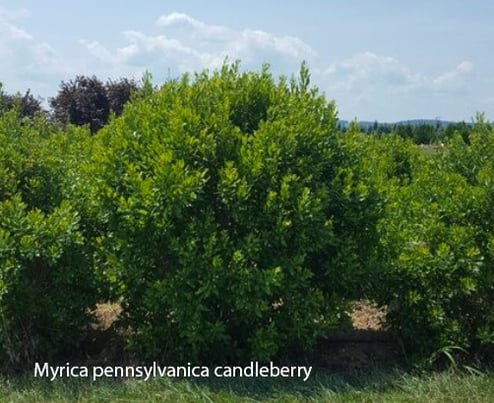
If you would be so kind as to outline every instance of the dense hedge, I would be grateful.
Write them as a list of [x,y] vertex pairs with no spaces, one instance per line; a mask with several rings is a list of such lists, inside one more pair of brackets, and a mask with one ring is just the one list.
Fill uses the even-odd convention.
[[87,244],[81,231],[79,214],[67,198],[65,188],[71,186],[68,180],[74,176],[73,168],[79,164],[74,161],[82,155],[75,152],[88,135],[79,130],[60,133],[41,116],[35,120],[23,119],[13,110],[0,116],[0,222],[0,362],[12,369],[29,364],[34,360],[52,358],[77,350],[90,323],[89,311],[99,299]]
[[451,345],[490,357],[494,341],[494,249],[493,224],[494,130],[481,115],[471,132],[453,134],[446,143],[421,148],[393,134],[380,137],[362,135],[354,124],[344,133],[338,132],[335,106],[310,86],[309,70],[303,65],[298,78],[273,78],[267,66],[256,72],[241,72],[237,63],[211,73],[207,71],[165,83],[158,92],[148,81],[122,113],[92,137],[89,130],[68,125],[62,132],[42,115],[23,118],[20,110],[0,111],[0,360],[7,365],[30,364],[33,360],[65,357],[80,347],[93,320],[91,313],[96,303],[112,300],[122,304],[122,317],[114,326],[127,338],[128,346],[141,359],[161,359],[167,362],[266,360],[312,346],[325,333],[348,325],[348,302],[365,297],[388,309],[387,323],[410,357],[426,358]]
[[480,358],[492,357],[494,338],[494,317],[493,216],[492,212],[494,167],[494,133],[491,127],[480,119],[468,139],[463,139],[459,133],[446,143],[438,145],[433,149],[422,149],[419,155],[410,159],[410,179],[397,185],[389,181],[384,193],[388,195],[385,218],[380,223],[382,268],[376,277],[380,280],[374,287],[376,297],[379,303],[388,307],[388,324],[401,339],[405,349],[412,358],[428,358],[436,352],[450,347],[453,352],[457,347],[477,353]]

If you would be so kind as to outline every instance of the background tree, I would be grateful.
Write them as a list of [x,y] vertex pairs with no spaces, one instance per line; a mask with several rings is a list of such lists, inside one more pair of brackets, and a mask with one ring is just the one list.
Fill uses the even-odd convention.
[[448,139],[453,137],[456,133],[460,134],[464,142],[468,144],[470,143],[470,135],[474,128],[474,124],[469,124],[463,121],[461,122],[450,123],[445,129],[444,132],[444,137]]
[[19,92],[13,94],[9,94],[5,93],[2,89],[2,85],[0,83],[0,111],[2,110],[7,111],[17,107],[19,113],[19,117],[24,118],[24,117],[33,118],[38,113],[45,113],[46,111],[42,108],[41,103],[41,98],[33,96],[29,90],[23,95]]
[[130,80],[126,78],[122,78],[118,81],[114,81],[110,80],[106,83],[105,87],[108,99],[110,110],[118,116],[122,114],[124,105],[129,101],[132,94],[139,89],[138,85],[134,80]]
[[75,80],[67,83],[62,82],[58,95],[50,100],[50,105],[53,110],[54,119],[64,124],[69,123],[77,125],[83,125],[88,124],[92,133],[94,133],[104,126],[108,121],[111,112],[118,116],[122,113],[124,105],[128,102],[132,94],[139,89],[135,81],[124,78],[117,81],[110,80],[105,84],[95,77],[77,76]]
[[92,133],[94,133],[104,126],[108,120],[110,109],[110,105],[104,84],[94,76],[90,77],[82,76],[77,76],[75,80],[67,83],[62,81],[58,95],[50,100],[50,105],[52,108],[55,119],[63,123],[72,123],[78,125],[83,125],[88,124]]

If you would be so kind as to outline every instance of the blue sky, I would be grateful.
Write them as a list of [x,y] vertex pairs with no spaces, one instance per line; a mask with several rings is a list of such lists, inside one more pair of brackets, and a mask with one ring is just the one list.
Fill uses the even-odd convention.
[[31,90],[44,98],[55,95],[62,80],[67,81],[79,74],[95,75],[104,81],[109,78],[132,77],[139,79],[146,70],[151,72],[157,84],[182,73],[220,67],[227,56],[230,60],[241,59],[244,69],[259,69],[263,62],[269,63],[275,75],[296,73],[302,60],[306,60],[311,70],[313,82],[331,99],[335,99],[340,119],[392,121],[415,118],[435,118],[471,121],[477,112],[485,112],[490,120],[494,114],[494,2],[486,0],[417,0],[413,1],[369,0],[313,0],[299,1],[253,0],[237,2],[222,0],[143,1],[87,0],[81,2],[57,0],[0,0],[0,80],[8,92]]

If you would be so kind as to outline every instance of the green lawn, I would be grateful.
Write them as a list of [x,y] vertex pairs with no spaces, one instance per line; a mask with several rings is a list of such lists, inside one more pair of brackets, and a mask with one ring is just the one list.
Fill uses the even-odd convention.
[[448,372],[418,376],[396,372],[390,373],[376,372],[367,375],[346,380],[340,376],[316,375],[305,383],[301,381],[253,380],[241,380],[219,381],[215,379],[200,382],[196,381],[160,379],[147,382],[141,381],[116,381],[106,380],[93,383],[89,381],[63,380],[54,381],[35,379],[30,376],[18,377],[13,380],[1,379],[0,384],[0,402],[115,402],[141,402],[253,402],[257,401],[286,402],[306,401],[311,402],[345,402],[349,401],[368,402],[494,402],[494,373],[479,375],[468,375]]

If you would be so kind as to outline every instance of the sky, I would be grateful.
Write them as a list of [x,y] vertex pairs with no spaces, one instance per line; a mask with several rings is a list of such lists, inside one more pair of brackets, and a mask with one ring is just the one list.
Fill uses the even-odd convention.
[[336,104],[339,118],[387,122],[411,119],[436,119],[471,122],[477,112],[485,112],[489,120],[494,118],[494,4],[491,0],[304,0],[229,0],[140,0],[88,0],[82,1],[46,0],[0,0],[0,81],[7,93],[30,91],[46,100],[56,94],[62,81],[74,80],[77,75],[94,75],[103,81],[125,77],[139,79],[149,70],[156,85],[187,72],[218,69],[227,60],[240,60],[243,70],[258,70],[267,62],[275,76],[297,74],[302,61],[306,61],[311,71],[311,82]]

